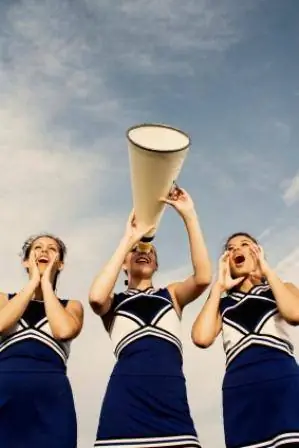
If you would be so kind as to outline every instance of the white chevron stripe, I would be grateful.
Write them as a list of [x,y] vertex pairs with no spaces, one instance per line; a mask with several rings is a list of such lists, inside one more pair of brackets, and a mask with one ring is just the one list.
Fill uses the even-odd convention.
[[162,315],[163,315],[169,310],[173,308],[172,304],[168,303],[170,304],[166,305],[163,309],[161,309],[159,313],[157,313],[153,320],[151,322],[152,325],[155,325],[159,320]]
[[19,324],[20,323],[22,327],[27,328],[29,328],[29,326],[26,321],[22,318],[19,320]]
[[250,332],[237,323],[233,321],[232,321],[224,316],[223,317],[223,322],[232,327],[238,330],[243,335],[248,335],[249,333]]
[[45,317],[42,319],[33,326],[38,329],[42,327],[44,324],[48,323],[48,319],[49,318]]
[[6,338],[5,341],[0,344],[0,353],[12,345],[25,340],[35,339],[36,340],[43,343],[52,349],[63,359],[64,363],[66,363],[68,356],[67,349],[66,351],[53,339],[49,337],[45,334],[33,329],[28,329],[16,334],[11,337]]
[[276,314],[278,314],[278,312],[276,308],[273,310],[271,310],[267,313],[264,316],[260,321],[258,325],[256,326],[254,331],[257,332],[259,332],[262,328],[267,320]]
[[270,336],[264,336],[253,334],[242,339],[239,344],[235,346],[227,352],[227,357],[226,366],[228,366],[237,355],[250,346],[254,344],[266,346],[278,349],[285,352],[291,356],[295,356],[294,355],[292,348],[289,344],[283,341],[278,341]]
[[285,445],[286,444],[298,444],[299,442],[299,432],[294,432],[296,433],[289,433],[281,434],[273,438],[263,442],[255,444],[244,446],[240,448],[274,448]]
[[144,326],[146,325],[144,321],[134,314],[126,311],[119,310],[115,316],[114,318],[115,320],[116,316],[125,316],[132,320],[136,322],[140,325]]
[[130,334],[125,338],[116,346],[115,351],[115,356],[119,357],[120,352],[130,343],[142,338],[146,336],[156,336],[166,340],[174,344],[179,348],[180,352],[182,352],[182,344],[180,340],[174,336],[164,331],[157,328],[151,327],[145,327]]
[[200,448],[200,444],[197,437],[193,436],[176,436],[172,437],[166,437],[144,438],[122,439],[97,440],[93,447],[112,448],[156,448],[178,447],[178,446],[192,448]]

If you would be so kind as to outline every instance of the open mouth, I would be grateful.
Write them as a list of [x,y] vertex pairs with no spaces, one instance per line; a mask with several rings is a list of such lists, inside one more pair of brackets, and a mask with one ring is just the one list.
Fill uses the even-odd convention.
[[47,258],[43,257],[42,257],[38,259],[38,262],[44,264],[48,263],[49,260]]
[[144,264],[142,263],[148,264],[150,263],[150,259],[148,257],[144,256],[140,256],[136,259],[136,263],[137,263]]
[[237,255],[234,259],[235,264],[238,265],[243,264],[245,262],[245,258],[244,255]]

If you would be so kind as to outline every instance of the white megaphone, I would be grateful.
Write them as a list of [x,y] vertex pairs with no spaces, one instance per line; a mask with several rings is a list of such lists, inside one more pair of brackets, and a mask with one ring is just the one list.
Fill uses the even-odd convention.
[[136,219],[140,222],[154,227],[154,230],[150,232],[142,238],[143,243],[152,241],[154,237],[165,207],[164,203],[160,201],[160,197],[167,197],[180,172],[190,146],[190,139],[188,135],[180,130],[163,124],[140,124],[132,127],[128,129],[127,133],[133,202]]

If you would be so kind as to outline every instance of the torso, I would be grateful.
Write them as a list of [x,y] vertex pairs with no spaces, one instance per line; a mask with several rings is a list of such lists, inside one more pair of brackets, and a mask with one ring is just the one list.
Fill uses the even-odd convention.
[[261,284],[253,287],[248,293],[238,292],[231,292],[221,300],[220,308],[222,319],[222,327],[223,343],[226,356],[226,363],[227,369],[237,365],[239,367],[265,360],[267,357],[272,358],[277,356],[293,358],[294,354],[293,346],[288,335],[288,324],[281,316],[277,308],[275,299],[269,285],[265,284]]
[[[0,372],[7,371],[65,371],[66,363],[69,355],[70,347],[70,341],[65,342],[57,341],[53,336],[48,320],[46,316],[44,303],[32,300],[29,304],[22,317],[15,326],[0,335]],[[66,306],[69,301],[60,299],[61,305]],[[10,300],[14,295],[9,295]]]
[[157,289],[149,288],[144,291],[130,289],[114,296],[112,307],[108,315],[103,318],[112,341],[117,362],[113,374],[124,374],[165,375],[182,376],[182,359],[181,326],[180,319],[174,307],[173,301],[167,288]]

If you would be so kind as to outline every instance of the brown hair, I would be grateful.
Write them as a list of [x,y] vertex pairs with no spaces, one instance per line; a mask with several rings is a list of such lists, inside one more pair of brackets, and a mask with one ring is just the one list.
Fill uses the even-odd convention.
[[231,234],[226,240],[226,241],[224,245],[224,250],[227,250],[229,242],[234,238],[239,236],[243,236],[249,239],[254,243],[258,245],[259,244],[257,240],[252,236],[249,233],[245,232],[238,232]]
[[[55,241],[58,247],[59,253],[60,261],[63,262],[66,256],[67,250],[66,246],[62,240],[56,236],[49,233],[39,233],[41,234],[34,235],[29,237],[24,243],[22,247],[22,249],[21,256],[23,261],[24,261],[28,260],[32,247],[36,240],[40,238],[49,238]],[[54,289],[56,288],[59,272],[57,272],[54,279],[53,285]]]

